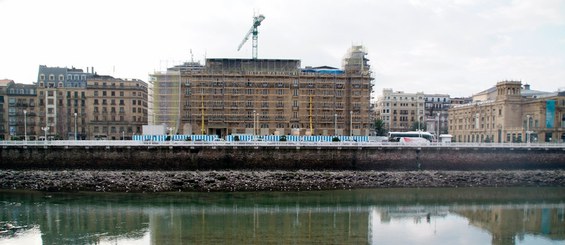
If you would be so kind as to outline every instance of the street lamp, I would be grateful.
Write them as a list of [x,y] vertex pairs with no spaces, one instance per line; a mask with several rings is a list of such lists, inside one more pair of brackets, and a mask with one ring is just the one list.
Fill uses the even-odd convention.
[[337,113],[335,113],[334,116],[334,136],[337,136]]
[[22,111],[24,112],[24,141],[27,141],[27,110]]
[[437,115],[437,136],[436,134],[437,138],[436,141],[439,142],[440,128],[440,114],[442,113],[438,112]]
[[43,130],[45,134],[45,136],[44,140],[47,141],[47,132],[49,131],[50,127],[48,126],[44,127],[41,127],[42,131]]
[[353,111],[350,111],[350,136],[352,139],[352,131],[353,133],[352,128],[353,130],[352,126],[353,118],[352,119]]
[[168,132],[169,130],[170,141],[173,141],[173,132],[175,129],[175,127],[167,127]]
[[530,121],[531,115],[527,114],[529,115],[526,115],[527,119],[526,126],[526,140],[528,144],[531,142],[531,134],[529,128]]
[[75,111],[74,116],[74,120],[75,118],[74,125],[74,138],[76,142],[77,138],[77,114]]
[[255,137],[256,133],[256,110],[253,110],[253,134]]

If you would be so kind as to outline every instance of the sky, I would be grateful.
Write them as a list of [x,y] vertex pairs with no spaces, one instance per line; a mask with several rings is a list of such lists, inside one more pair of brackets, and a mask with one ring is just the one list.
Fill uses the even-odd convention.
[[546,91],[565,90],[565,0],[371,0],[268,0],[210,0],[202,1],[158,0],[0,0],[0,79],[10,79],[20,83],[36,82],[39,65],[82,68],[93,67],[98,74],[112,75],[119,78],[134,78],[148,81],[149,74],[186,61],[204,62],[205,58],[251,58],[251,38],[238,53],[237,48],[250,28],[256,13],[266,16],[259,29],[258,58],[275,59],[300,59],[303,67],[328,65],[339,68],[346,52],[353,45],[364,45],[368,53],[377,96],[386,88],[409,93],[448,94],[452,97],[470,96],[488,88],[503,80],[518,80],[531,85],[531,89]]

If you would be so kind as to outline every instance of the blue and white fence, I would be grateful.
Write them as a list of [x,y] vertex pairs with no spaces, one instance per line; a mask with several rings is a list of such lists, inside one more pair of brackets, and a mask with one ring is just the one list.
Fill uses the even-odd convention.
[[[331,142],[335,136],[305,136],[285,135],[287,141],[296,142],[300,141],[311,142]],[[239,141],[280,141],[282,136],[276,135],[256,136],[258,135],[236,135],[239,137]],[[342,141],[349,141],[364,142],[368,142],[369,138],[368,136],[336,136]],[[235,141],[234,139],[235,135],[229,135],[226,137],[226,141]]]
[[[192,141],[215,141],[220,139],[217,135],[173,135],[172,138],[167,139],[168,135],[133,135],[133,141],[187,141],[188,137]],[[235,136],[239,136],[239,141],[269,141],[274,142],[279,141],[284,136],[276,135],[267,135],[263,136],[253,135],[227,135],[225,141],[234,141]],[[335,136],[305,136],[285,135],[286,141],[295,142],[331,142]],[[368,136],[337,136],[341,142],[346,141],[364,142],[368,142],[369,138]]]
[[137,141],[168,141],[166,140],[173,141],[187,141],[189,137],[191,141],[214,141],[218,139],[218,135],[172,135],[172,140],[171,138],[167,139],[168,135],[133,135],[132,140]]

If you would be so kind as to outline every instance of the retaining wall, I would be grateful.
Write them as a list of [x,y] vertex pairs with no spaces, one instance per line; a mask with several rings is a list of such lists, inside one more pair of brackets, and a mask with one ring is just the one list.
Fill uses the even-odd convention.
[[528,169],[565,169],[565,148],[517,148],[505,147],[501,148],[453,147],[355,147],[245,146],[160,146],[5,146],[0,149],[0,169],[90,169],[185,170],[276,169],[291,170],[295,169],[332,170],[458,170]]

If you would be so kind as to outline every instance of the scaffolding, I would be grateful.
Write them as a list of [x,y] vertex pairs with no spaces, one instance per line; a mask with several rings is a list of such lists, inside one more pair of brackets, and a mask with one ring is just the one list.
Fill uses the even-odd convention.
[[167,128],[170,134],[174,134],[178,131],[180,124],[181,98],[181,72],[178,70],[168,70],[165,72],[157,72],[150,75],[149,90],[150,88],[150,110],[151,112],[149,120],[151,125],[165,125]]
[[152,74],[150,81],[152,97],[150,101],[151,107],[150,119],[153,124],[164,124],[182,134],[214,134],[221,136],[241,134],[282,135],[294,133],[316,135],[367,135],[369,126],[369,98],[371,89],[369,68],[363,47],[357,46],[350,50],[344,61],[344,66],[347,71],[327,66],[301,68],[301,61],[293,59],[246,59],[212,58],[206,59],[206,65],[190,62],[169,68],[166,72]]
[[366,58],[367,52],[363,46],[352,46],[348,51],[343,60],[343,69],[348,73],[355,73],[363,75],[368,75],[370,71],[370,66],[368,63],[369,59]]

